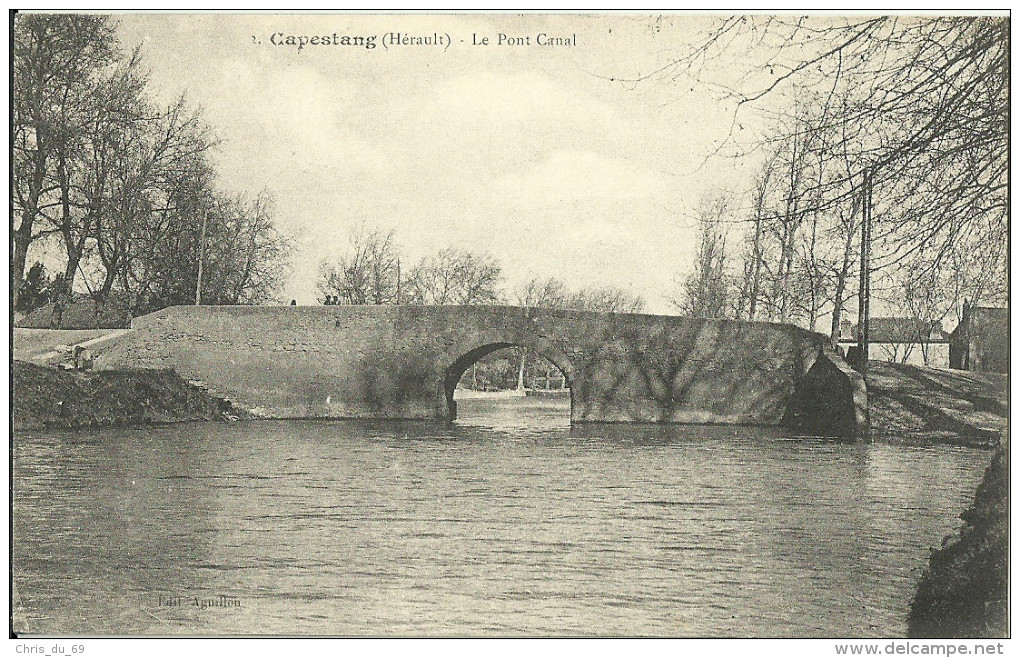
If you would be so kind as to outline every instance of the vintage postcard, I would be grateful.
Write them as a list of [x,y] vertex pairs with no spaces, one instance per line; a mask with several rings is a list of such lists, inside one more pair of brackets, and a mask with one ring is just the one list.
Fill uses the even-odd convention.
[[12,638],[59,637],[418,637],[834,638],[835,653],[933,651],[924,638],[968,638],[967,653],[997,652],[1008,635],[1007,524],[1009,17],[992,13],[937,15],[550,13],[11,13]]

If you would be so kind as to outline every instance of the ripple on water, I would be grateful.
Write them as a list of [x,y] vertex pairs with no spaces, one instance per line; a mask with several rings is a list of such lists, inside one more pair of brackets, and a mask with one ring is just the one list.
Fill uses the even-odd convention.
[[[545,404],[520,415],[498,408],[476,424],[462,402],[460,424],[293,422],[205,424],[22,436],[14,444],[14,577],[32,630],[44,633],[439,635],[545,635],[788,636],[902,636],[914,584],[931,548],[955,528],[991,455],[979,450],[791,440],[772,430],[625,426],[570,428],[559,408]],[[235,597],[240,607],[161,607],[159,598],[178,595],[192,598]]]

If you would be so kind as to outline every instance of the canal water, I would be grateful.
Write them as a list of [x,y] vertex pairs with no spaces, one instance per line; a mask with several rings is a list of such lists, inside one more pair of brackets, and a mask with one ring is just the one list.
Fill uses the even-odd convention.
[[152,428],[28,433],[14,439],[13,565],[18,611],[32,632],[51,634],[474,636],[543,636],[582,635],[750,637],[904,636],[908,605],[930,549],[957,528],[991,455],[985,450],[945,446],[861,445],[791,437],[774,430],[738,427],[596,426],[570,429],[566,400],[462,400],[457,424],[296,421],[185,424]]

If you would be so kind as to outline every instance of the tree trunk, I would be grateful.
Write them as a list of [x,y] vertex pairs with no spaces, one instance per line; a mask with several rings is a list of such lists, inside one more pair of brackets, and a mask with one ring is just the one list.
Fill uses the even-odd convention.
[[53,302],[53,311],[50,324],[52,329],[59,329],[63,328],[63,313],[67,306],[71,301],[74,278],[80,259],[80,253],[76,254],[68,253],[68,261],[65,267],[64,277],[55,291]]
[[818,271],[816,255],[817,241],[817,228],[818,220],[817,211],[812,213],[812,220],[810,250],[810,304],[809,331],[816,331],[816,327],[817,321],[821,314],[822,303],[820,299],[823,293],[820,289],[820,278],[818,275]]
[[[28,247],[31,240],[31,222],[23,219],[22,228],[12,233],[13,241],[10,266],[11,288],[11,302],[12,308],[17,308],[19,293],[24,281],[24,276]],[[24,231],[27,225],[28,231]]]
[[105,305],[109,299],[117,274],[116,268],[112,270],[108,268],[105,273],[103,282],[99,289],[95,290],[94,298],[98,305]]
[[780,303],[779,314],[779,322],[789,322],[791,294],[792,294],[790,277],[793,269],[794,243],[797,233],[799,198],[798,194],[799,182],[799,173],[797,169],[801,164],[798,157],[800,142],[794,139],[790,162],[789,187],[783,221],[783,233],[780,256],[779,276],[777,280]]
[[[60,230],[64,243],[67,256],[63,279],[54,294],[53,313],[51,319],[51,328],[58,329],[63,327],[63,314],[66,304],[70,301],[75,277],[82,254],[84,243],[84,237],[78,242],[73,234],[69,182],[64,154],[60,153],[57,162],[57,174],[61,197],[61,206],[62,212]],[[83,236],[88,234],[83,230]]]
[[757,304],[760,288],[761,264],[762,259],[761,246],[762,230],[761,207],[756,210],[755,217],[755,231],[752,250],[752,270],[750,286],[748,319],[753,322],[756,318]]
[[21,288],[24,282],[24,274],[27,255],[27,251],[33,239],[33,224],[39,213],[39,203],[45,178],[45,165],[47,158],[46,152],[40,147],[35,151],[33,176],[29,184],[28,196],[26,203],[21,212],[21,222],[19,227],[12,232],[13,242],[10,273],[11,277],[12,307],[16,308]]
[[838,347],[838,343],[841,331],[842,311],[847,280],[849,274],[852,243],[852,232],[849,232],[845,245],[842,266],[837,275],[834,297],[834,305],[830,330],[830,341],[834,349]]
[[830,327],[830,343],[833,349],[837,349],[841,333],[843,296],[845,284],[845,278],[843,274],[840,274],[837,279],[836,289],[834,293],[834,306],[832,314],[832,319]]
[[779,322],[785,323],[789,321],[791,293],[791,288],[789,279],[792,268],[793,252],[792,237],[793,231],[788,223],[784,223],[784,230],[781,248],[780,263],[776,284],[776,294],[779,299]]

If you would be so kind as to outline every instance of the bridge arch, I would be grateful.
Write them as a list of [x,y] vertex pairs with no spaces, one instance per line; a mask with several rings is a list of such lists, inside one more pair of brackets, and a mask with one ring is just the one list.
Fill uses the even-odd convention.
[[443,411],[447,420],[452,421],[457,418],[457,406],[454,395],[457,384],[468,368],[481,359],[494,352],[511,347],[519,347],[532,351],[553,364],[563,374],[570,392],[572,417],[575,401],[575,383],[577,376],[576,370],[568,357],[548,342],[539,340],[519,340],[508,337],[486,339],[465,351],[459,349],[459,355],[447,354],[444,358],[443,379],[440,392],[441,398],[436,406]]

